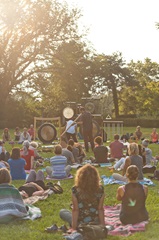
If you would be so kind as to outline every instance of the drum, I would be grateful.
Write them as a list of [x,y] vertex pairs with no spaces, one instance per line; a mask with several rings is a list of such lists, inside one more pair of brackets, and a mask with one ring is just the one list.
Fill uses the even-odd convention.
[[[92,121],[93,123],[93,138],[94,138],[100,135],[100,127],[98,123],[94,120]],[[83,136],[82,130],[83,132],[82,126],[81,124],[79,131],[82,136]]]
[[50,123],[45,123],[43,124],[42,124],[38,130],[38,137],[40,141],[46,144],[50,144],[51,143],[56,139],[57,133],[56,129],[54,125]]
[[67,107],[63,109],[63,116],[67,119],[71,119],[74,115],[74,110],[72,108],[68,107]]
[[95,111],[95,107],[94,103],[90,102],[88,102],[85,104],[85,108],[87,112],[88,110],[91,114],[92,113]]

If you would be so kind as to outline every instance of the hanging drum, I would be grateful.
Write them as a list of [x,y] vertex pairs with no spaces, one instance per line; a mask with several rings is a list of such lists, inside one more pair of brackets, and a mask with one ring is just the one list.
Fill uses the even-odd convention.
[[[100,127],[98,123],[94,120],[92,121],[93,123],[93,138],[97,137],[98,135],[99,137],[100,131]],[[82,126],[81,124],[79,131],[83,138],[83,131]]]
[[90,102],[89,102],[85,104],[85,108],[87,112],[88,110],[91,114],[92,113],[95,111],[95,107],[94,103]]
[[73,117],[74,115],[74,110],[72,109],[73,108],[67,107],[63,109],[63,116],[67,119],[69,119]]
[[54,125],[50,123],[45,123],[43,124],[42,124],[38,130],[38,137],[41,142],[48,144],[52,143],[56,138],[57,134],[57,133],[56,129]]

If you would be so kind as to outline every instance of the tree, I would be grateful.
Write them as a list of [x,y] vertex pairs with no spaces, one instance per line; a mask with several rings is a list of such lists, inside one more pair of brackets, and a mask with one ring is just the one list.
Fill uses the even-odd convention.
[[136,84],[130,88],[124,88],[122,92],[121,93],[121,99],[126,99],[126,101],[121,103],[121,107],[127,111],[127,113],[136,113],[143,116],[143,115],[150,116],[155,116],[159,114],[158,108],[159,94],[159,64],[155,62],[153,62],[148,58],[146,58],[143,62],[141,61],[136,62],[132,61],[130,62],[128,66],[131,73],[134,77],[136,80]]
[[33,94],[35,93],[35,82],[34,81],[45,74],[44,82],[43,85],[47,85],[47,75],[49,63],[59,45],[72,39],[79,39],[80,37],[78,33],[77,21],[80,16],[78,9],[69,9],[66,3],[61,3],[55,0],[8,0],[0,2],[0,63],[1,61],[0,70],[0,107],[1,113],[0,118],[5,116],[3,110],[7,109],[6,103],[8,98],[19,90]]
[[101,54],[103,55],[97,55],[94,59],[94,82],[93,91],[99,92],[102,91],[108,91],[108,90],[112,93],[114,105],[115,112],[115,116],[118,117],[119,115],[119,99],[118,97],[123,85],[127,85],[128,86],[133,84],[134,80],[130,73],[130,72],[123,59],[121,53],[115,53],[111,55],[107,55]]

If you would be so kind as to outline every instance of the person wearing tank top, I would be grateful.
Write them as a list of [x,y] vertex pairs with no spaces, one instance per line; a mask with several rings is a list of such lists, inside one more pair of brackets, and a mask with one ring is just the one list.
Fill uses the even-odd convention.
[[147,186],[142,185],[137,181],[139,173],[137,166],[133,165],[132,165],[127,168],[126,175],[128,179],[128,183],[124,186],[120,186],[117,191],[117,200],[122,201],[121,209],[120,214],[120,221],[124,224],[135,224],[143,221],[147,221],[149,219],[148,212],[147,212],[145,204],[148,192],[148,190]]
[[129,157],[126,158],[125,163],[123,170],[123,175],[117,173],[113,173],[113,175],[112,175],[115,180],[121,181],[128,182],[127,175],[126,177],[126,172],[127,168],[131,165],[133,165],[137,166],[139,171],[138,180],[143,180],[143,171],[142,173],[143,165],[143,158],[139,155],[139,151],[138,144],[134,143],[130,143],[129,148],[128,146],[128,151]]

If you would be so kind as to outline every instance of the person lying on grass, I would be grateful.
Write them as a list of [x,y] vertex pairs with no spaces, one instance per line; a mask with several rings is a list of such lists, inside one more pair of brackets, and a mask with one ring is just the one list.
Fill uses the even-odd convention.
[[32,196],[39,196],[43,195],[44,191],[48,189],[50,187],[45,186],[44,179],[44,174],[42,170],[38,170],[37,174],[35,171],[36,170],[31,170],[25,184],[19,187],[18,189],[22,197],[26,198]]
[[145,206],[145,202],[148,194],[148,190],[147,186],[141,185],[138,181],[139,170],[138,170],[137,166],[133,165],[132,165],[127,168],[126,175],[128,180],[128,184],[119,187],[117,191],[117,195],[116,196],[117,200],[122,201],[122,205],[120,215],[120,221],[124,224],[135,224],[143,221],[147,221],[149,218],[148,213]]
[[72,189],[72,204],[73,202],[72,214],[69,210],[63,209],[60,210],[60,216],[64,221],[68,222],[71,227],[70,232],[77,230],[79,224],[84,223],[90,223],[90,222],[98,224],[104,225],[104,213],[103,204],[105,195],[104,194],[104,189],[102,185],[100,183],[100,179],[99,174],[95,167],[88,164],[79,169],[77,172],[75,179],[75,184],[73,188]]

